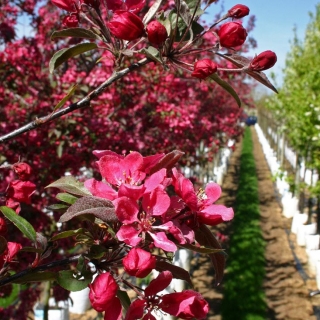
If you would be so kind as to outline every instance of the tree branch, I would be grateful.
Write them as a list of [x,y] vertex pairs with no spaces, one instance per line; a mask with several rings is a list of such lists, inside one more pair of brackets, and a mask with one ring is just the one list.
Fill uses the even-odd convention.
[[37,128],[44,124],[52,121],[76,110],[88,107],[91,101],[96,98],[109,86],[114,82],[126,75],[132,71],[141,67],[152,61],[152,60],[145,58],[141,60],[120,71],[114,73],[104,82],[97,88],[89,93],[86,97],[77,102],[72,104],[65,108],[46,116],[37,119],[11,132],[0,137],[0,143],[3,143],[12,139],[22,134]]
[[44,271],[55,267],[67,265],[73,262],[78,260],[81,255],[80,254],[75,256],[60,260],[59,260],[45,264],[39,266],[34,268],[29,268],[5,278],[1,280],[0,281],[0,287],[10,283],[28,274],[35,273],[40,271]]

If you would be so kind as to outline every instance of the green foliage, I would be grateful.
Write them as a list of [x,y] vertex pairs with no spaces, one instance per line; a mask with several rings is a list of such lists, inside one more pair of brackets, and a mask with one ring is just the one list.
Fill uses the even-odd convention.
[[6,218],[12,222],[27,238],[34,242],[36,242],[36,233],[33,227],[27,220],[20,216],[16,214],[16,212],[10,208],[1,205],[0,210]]
[[284,80],[282,88],[277,96],[267,99],[266,106],[272,113],[272,115],[276,120],[278,126],[282,127],[289,142],[292,147],[298,154],[304,158],[307,167],[320,171],[320,68],[320,5],[318,3],[315,14],[311,14],[311,20],[307,28],[304,41],[302,42],[297,39],[296,34],[292,44],[291,51],[287,57],[286,64],[284,71]]
[[264,257],[264,250],[265,244],[261,234],[259,222],[260,217],[259,210],[257,178],[255,172],[255,167],[250,129],[246,128],[241,158],[240,176],[235,209],[235,217],[232,225],[233,229],[232,235],[230,241],[230,254],[227,266],[227,273],[224,285],[225,285],[224,298],[222,304],[222,316],[224,320],[259,320],[265,319],[266,305],[262,285],[265,272],[264,266],[265,262]]

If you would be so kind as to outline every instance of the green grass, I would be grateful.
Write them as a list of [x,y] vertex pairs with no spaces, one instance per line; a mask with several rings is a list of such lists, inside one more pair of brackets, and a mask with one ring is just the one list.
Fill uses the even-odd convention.
[[246,128],[241,155],[240,175],[235,207],[235,217],[232,224],[232,232],[230,240],[230,248],[227,263],[227,271],[224,283],[224,297],[222,303],[222,320],[262,320],[266,319],[266,306],[264,292],[262,287],[265,271],[265,267],[264,252],[265,244],[261,234],[259,223],[260,216],[259,212],[258,185],[255,164],[253,154],[253,147],[250,129]]

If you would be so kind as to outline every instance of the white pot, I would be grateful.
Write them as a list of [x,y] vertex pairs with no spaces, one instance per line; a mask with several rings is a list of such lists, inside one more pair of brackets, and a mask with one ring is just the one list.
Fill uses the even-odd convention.
[[295,234],[297,234],[298,230],[298,227],[306,223],[308,218],[308,215],[305,213],[296,212],[293,217],[291,228],[291,232]]
[[314,235],[306,235],[305,237],[306,249],[309,250],[319,250],[320,235],[318,234]]
[[316,223],[312,223],[312,224],[305,225],[301,225],[298,227],[297,238],[297,244],[300,246],[305,246],[306,244],[306,235],[312,235],[316,234],[317,225]]
[[283,210],[282,214],[286,217],[288,218],[292,218],[298,211],[298,201],[299,201],[296,197],[292,197],[291,194],[285,194],[285,195],[282,199]]
[[89,293],[90,289],[88,287],[80,291],[72,292],[70,293],[70,297],[72,301],[72,304],[69,305],[69,309],[71,313],[79,314],[83,314],[90,308]]
[[309,269],[311,273],[316,274],[317,272],[317,265],[319,261],[320,263],[320,250],[306,250],[306,252],[308,256],[308,263]]

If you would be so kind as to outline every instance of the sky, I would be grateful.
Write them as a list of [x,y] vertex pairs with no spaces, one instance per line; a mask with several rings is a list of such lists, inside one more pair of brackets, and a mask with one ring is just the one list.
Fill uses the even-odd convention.
[[[283,76],[282,70],[285,66],[286,53],[290,52],[291,44],[294,37],[294,27],[296,27],[298,39],[303,41],[307,25],[310,21],[309,11],[315,13],[317,3],[320,3],[320,0],[220,0],[217,5],[211,5],[210,9],[210,13],[214,14],[218,12],[221,5],[224,5],[225,12],[236,4],[244,4],[250,8],[250,15],[253,14],[256,18],[256,24],[254,29],[250,35],[258,41],[258,47],[251,52],[250,55],[258,54],[263,51],[268,50],[274,51],[277,55],[278,59],[276,65],[271,69],[265,72],[269,78],[271,72],[276,73],[276,86],[281,85]],[[246,19],[243,24],[246,25]]]

